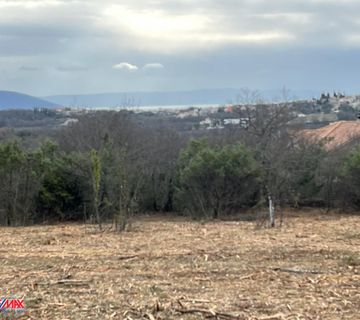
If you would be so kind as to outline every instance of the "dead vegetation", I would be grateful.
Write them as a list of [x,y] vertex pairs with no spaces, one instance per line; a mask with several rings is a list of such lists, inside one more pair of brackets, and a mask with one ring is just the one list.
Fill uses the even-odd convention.
[[360,239],[357,235],[360,228],[360,216],[320,215],[312,212],[287,217],[282,228],[256,230],[254,221],[216,222],[205,223],[189,222],[178,219],[154,218],[143,218],[133,224],[132,231],[121,234],[106,231],[100,233],[80,225],[41,226],[24,228],[0,228],[3,246],[0,250],[1,296],[24,295],[27,312],[21,319],[184,319],[250,319],[254,320],[307,319],[357,319],[360,306],[360,276],[359,255]]

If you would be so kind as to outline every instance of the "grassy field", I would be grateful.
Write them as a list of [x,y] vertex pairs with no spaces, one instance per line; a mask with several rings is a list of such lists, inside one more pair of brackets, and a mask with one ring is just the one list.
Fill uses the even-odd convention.
[[100,233],[93,227],[73,224],[19,228],[1,228],[0,270],[2,277],[0,284],[0,296],[24,296],[27,312],[21,319],[198,319],[261,319],[265,320],[290,319],[360,319],[360,217],[328,214],[322,215],[312,212],[298,212],[287,215],[283,228],[255,230],[255,222],[219,222],[201,223],[175,219],[143,217],[134,223],[131,231],[121,234],[116,234],[110,231]]

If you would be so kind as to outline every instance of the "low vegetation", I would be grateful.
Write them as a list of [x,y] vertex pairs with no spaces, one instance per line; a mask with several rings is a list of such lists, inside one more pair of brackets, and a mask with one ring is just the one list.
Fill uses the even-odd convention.
[[[167,122],[162,123],[131,112],[94,112],[79,116],[77,120],[69,125],[39,135],[38,130],[25,135],[18,131],[0,139],[0,224],[10,226],[28,225],[33,223],[72,220],[97,222],[100,229],[102,223],[112,221],[118,231],[126,230],[134,214],[148,212],[169,212],[201,219],[224,218],[229,215],[236,215],[247,209],[264,210],[270,199],[275,211],[285,207],[296,207],[307,206],[333,208],[359,208],[360,183],[358,178],[360,170],[360,151],[353,142],[334,150],[324,148],[324,141],[309,140],[301,135],[301,128],[292,125],[293,111],[285,104],[260,105],[242,106],[241,113],[247,120],[247,127],[239,125],[219,130],[200,130],[184,131],[175,129]],[[36,117],[48,117],[41,111]]]

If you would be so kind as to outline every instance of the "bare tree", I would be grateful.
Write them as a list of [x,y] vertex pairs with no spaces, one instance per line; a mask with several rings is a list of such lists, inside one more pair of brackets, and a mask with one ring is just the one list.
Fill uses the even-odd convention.
[[93,197],[94,209],[98,225],[99,225],[99,229],[102,230],[102,224],[100,215],[99,211],[100,199],[100,187],[102,175],[102,171],[101,160],[96,150],[93,149],[91,152],[91,169],[92,177]]

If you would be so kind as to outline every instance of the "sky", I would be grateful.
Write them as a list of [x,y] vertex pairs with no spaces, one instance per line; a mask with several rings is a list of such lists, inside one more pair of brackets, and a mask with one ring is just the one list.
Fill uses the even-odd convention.
[[134,91],[174,91],[213,88],[246,88],[261,90],[279,89],[284,86],[292,92],[338,90],[350,93],[360,93],[360,1],[354,0],[118,0],[0,0],[0,90],[13,90],[39,96],[58,94],[77,94]]

